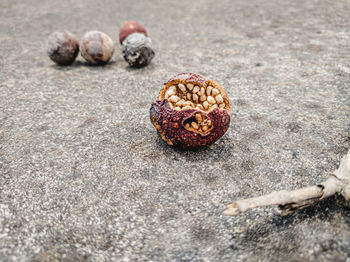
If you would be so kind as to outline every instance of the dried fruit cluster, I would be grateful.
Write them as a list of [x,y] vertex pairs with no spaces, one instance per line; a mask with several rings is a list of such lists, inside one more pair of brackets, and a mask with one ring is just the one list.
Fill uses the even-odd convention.
[[230,104],[228,98],[224,89],[215,82],[201,75],[193,73],[182,73],[170,79],[159,93],[158,100],[153,103],[150,110],[151,121],[164,141],[171,145],[175,145],[184,148],[191,148],[208,145],[218,140],[228,129],[230,120]]
[[[135,21],[127,21],[121,26],[119,33],[119,40],[122,45],[123,56],[130,66],[135,67],[142,67],[148,65],[151,61],[155,54],[153,50],[151,39],[147,35],[147,31],[142,25]],[[114,44],[111,38],[105,33],[98,31],[88,31],[83,37],[80,46],[81,55],[90,65],[102,65],[108,63],[114,52]],[[76,58],[79,52],[79,44],[77,38],[71,33],[67,31],[58,31],[51,34],[48,39],[47,46],[47,52],[52,61],[61,66],[71,65]]]

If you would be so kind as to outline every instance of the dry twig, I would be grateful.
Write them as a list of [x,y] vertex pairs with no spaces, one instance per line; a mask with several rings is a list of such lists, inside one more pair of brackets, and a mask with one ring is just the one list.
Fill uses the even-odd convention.
[[225,215],[234,216],[253,208],[271,205],[279,205],[279,208],[283,210],[282,215],[285,215],[297,209],[300,209],[313,204],[323,199],[338,193],[342,194],[346,200],[350,200],[350,149],[346,156],[342,159],[339,167],[327,180],[320,184],[291,191],[284,190],[270,193],[270,194],[258,197],[246,199],[238,200],[232,203],[228,204],[224,213]]

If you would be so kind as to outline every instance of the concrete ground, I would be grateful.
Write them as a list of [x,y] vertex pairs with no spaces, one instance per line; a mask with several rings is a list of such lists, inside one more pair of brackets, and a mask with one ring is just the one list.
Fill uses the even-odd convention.
[[[286,217],[280,217],[276,207],[260,208],[235,217],[226,217],[221,214],[226,204],[238,198],[255,196],[281,189],[293,189],[321,182],[335,169],[350,146],[350,5],[348,0],[273,1],[251,0],[147,1],[141,0],[77,1],[1,0],[0,5],[0,261],[350,261],[350,206],[339,195]],[[177,73],[190,71],[200,73],[214,79],[227,90],[232,106],[232,119],[229,131],[215,144],[199,150],[183,151],[167,146],[157,135],[149,119],[150,104],[155,100],[163,82]],[[87,66],[80,56],[71,67],[56,67],[45,54],[46,39],[52,31],[66,29],[81,37],[86,31],[96,29],[108,34],[115,40],[116,50],[111,63],[103,67]],[[123,59],[117,38],[119,27],[126,20],[137,20],[146,26],[154,45],[156,55],[149,67],[131,70]]]

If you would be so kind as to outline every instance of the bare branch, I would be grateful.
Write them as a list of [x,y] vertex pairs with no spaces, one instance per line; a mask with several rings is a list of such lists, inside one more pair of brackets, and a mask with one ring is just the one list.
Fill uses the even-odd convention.
[[341,193],[348,201],[350,198],[350,149],[348,155],[343,158],[339,167],[328,179],[319,185],[312,186],[291,191],[286,191],[286,190],[274,192],[267,195],[247,199],[239,200],[227,205],[224,215],[234,216],[253,208],[272,205],[278,205],[283,211],[282,215],[287,214],[297,209],[300,209],[313,204],[318,201],[331,196],[337,193]]

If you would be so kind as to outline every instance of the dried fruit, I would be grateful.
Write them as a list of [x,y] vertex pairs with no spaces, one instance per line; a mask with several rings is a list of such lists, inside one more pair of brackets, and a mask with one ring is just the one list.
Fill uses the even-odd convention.
[[76,37],[71,33],[67,31],[57,31],[53,33],[48,37],[47,46],[47,53],[51,60],[53,61],[58,65],[62,66],[71,65],[74,61],[78,54],[79,50],[79,44]]
[[[158,96],[158,100],[153,103],[150,110],[150,119],[161,137],[167,144],[177,146],[184,148],[192,148],[209,145],[215,142],[228,130],[230,121],[230,104],[226,93],[223,88],[214,81],[207,78],[199,74],[191,73],[180,73],[165,83]],[[198,98],[203,97],[203,99]]]
[[152,43],[150,38],[141,33],[132,33],[123,41],[122,48],[123,55],[124,59],[128,62],[131,67],[141,67],[145,66],[149,64],[153,58],[155,54],[153,50]]
[[125,38],[131,34],[137,32],[137,33],[141,33],[147,36],[147,33],[145,27],[140,24],[136,21],[127,21],[121,26],[119,34],[119,40],[121,44],[122,44]]
[[80,48],[81,48],[81,54],[85,59],[85,60],[94,65],[99,65],[104,64],[108,62],[112,56],[114,51],[114,44],[112,40],[109,36],[102,32],[98,31],[88,31],[83,37]]

